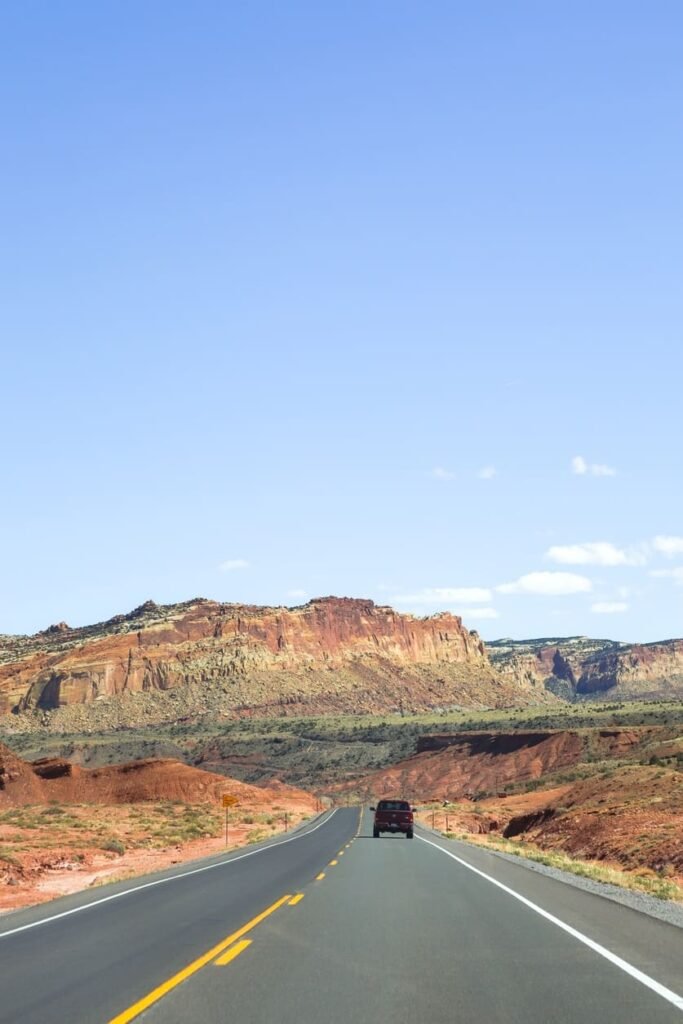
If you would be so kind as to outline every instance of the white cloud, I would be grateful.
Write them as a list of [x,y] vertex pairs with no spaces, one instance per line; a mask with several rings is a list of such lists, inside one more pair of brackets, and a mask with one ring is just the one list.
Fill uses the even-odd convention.
[[574,565],[627,566],[644,565],[647,559],[645,553],[642,549],[621,549],[609,542],[604,541],[563,546],[552,546],[546,553],[546,557],[559,564]]
[[299,588],[294,588],[287,591],[287,597],[296,599],[303,598],[307,596],[306,590]]
[[459,609],[458,613],[463,619],[465,623],[469,620],[491,620],[499,618],[499,613],[494,607],[483,607],[481,608],[469,608]]
[[683,566],[681,566],[676,568],[651,571],[650,575],[653,577],[662,578],[669,578],[674,580],[679,585],[683,585]]
[[249,566],[249,562],[243,559],[233,559],[222,562],[218,567],[221,572],[224,572],[247,569]]
[[673,557],[677,555],[683,554],[683,537],[677,536],[666,536],[660,535],[655,537],[652,543],[655,550],[660,553],[668,557]]
[[451,471],[441,466],[437,466],[432,470],[431,474],[433,478],[443,481],[447,481],[455,479],[455,474]]
[[577,475],[590,475],[598,477],[611,477],[616,476],[616,469],[607,465],[603,464],[588,463],[583,456],[577,455],[572,458],[571,463],[572,472]]
[[472,587],[464,587],[460,588],[424,588],[416,593],[403,595],[396,595],[391,599],[393,603],[407,605],[418,606],[416,605],[435,606],[456,605],[464,603],[484,603],[491,600],[492,594],[490,588]]
[[477,475],[479,479],[486,480],[491,480],[496,476],[497,472],[495,467],[491,465],[488,465],[483,467],[478,471]]
[[594,613],[601,614],[610,614],[623,613],[629,610],[629,603],[617,601],[604,601],[591,604],[591,609]]
[[495,588],[499,593],[508,594],[534,594],[550,596],[561,596],[589,592],[592,588],[592,581],[584,576],[572,573],[543,571],[530,573],[520,577],[517,581],[500,585]]

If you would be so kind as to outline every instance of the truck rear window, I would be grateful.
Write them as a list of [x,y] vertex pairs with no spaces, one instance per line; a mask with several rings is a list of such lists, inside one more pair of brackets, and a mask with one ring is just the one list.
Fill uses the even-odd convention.
[[377,806],[377,810],[405,811],[410,810],[410,806],[408,802],[395,800],[380,800]]

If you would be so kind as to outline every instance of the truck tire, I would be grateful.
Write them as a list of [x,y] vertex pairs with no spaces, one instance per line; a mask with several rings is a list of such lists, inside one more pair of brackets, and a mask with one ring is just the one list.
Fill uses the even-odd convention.
[[410,830],[406,832],[406,837],[410,839],[414,838],[413,837],[413,832],[414,831]]
[[375,838],[379,838],[380,836],[379,830],[377,829],[373,829],[373,837]]

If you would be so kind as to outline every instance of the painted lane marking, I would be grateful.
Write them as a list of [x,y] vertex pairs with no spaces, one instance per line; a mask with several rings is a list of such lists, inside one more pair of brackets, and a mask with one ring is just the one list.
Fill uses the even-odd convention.
[[683,997],[663,985],[606,948],[501,882],[477,868],[455,854],[416,833],[417,838],[441,852],[511,896],[585,945],[596,953],[657,994],[683,1012]]
[[232,946],[222,955],[214,961],[215,965],[220,966],[225,966],[238,956],[242,952],[252,944],[252,940],[248,939],[243,939]]
[[336,859],[329,862],[329,866],[335,866],[339,863],[338,862]]
[[315,880],[318,881],[320,881],[324,879],[325,878],[325,874],[326,873],[322,872],[321,873],[317,875]]
[[294,906],[298,904],[303,899],[305,894],[299,893],[292,898],[289,902],[289,906]]
[[172,990],[222,953],[225,949],[252,929],[286,902],[292,898],[292,894],[287,894],[222,941],[157,987],[130,1007],[109,1021],[109,1024],[127,1024],[145,1010],[168,994]]
[[217,868],[228,866],[241,860],[265,852],[281,845],[305,838],[330,821],[336,810],[335,808],[328,817],[307,831],[273,843],[268,846],[242,854],[229,860],[225,860],[139,885],[101,898],[80,906],[47,917],[0,933],[0,940],[30,929],[58,920],[140,891]]

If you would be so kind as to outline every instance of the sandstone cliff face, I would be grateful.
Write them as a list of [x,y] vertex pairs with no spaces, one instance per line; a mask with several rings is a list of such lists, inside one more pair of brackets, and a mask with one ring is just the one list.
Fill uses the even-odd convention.
[[[535,683],[501,681],[490,664],[478,635],[465,629],[460,618],[444,613],[420,620],[365,600],[323,598],[294,609],[219,604],[205,599],[161,608],[150,602],[126,616],[120,616],[96,626],[74,629],[61,624],[33,637],[0,637],[0,713],[46,712],[86,705],[107,705],[135,694],[156,696],[159,720],[177,718],[183,713],[178,697],[190,712],[218,709],[239,714],[293,714],[426,709],[437,706],[527,703],[539,700]],[[144,707],[147,722],[155,717],[149,701]],[[126,724],[125,716],[109,724]]]
[[642,645],[632,645],[610,641],[576,637],[564,639],[546,639],[526,641],[501,640],[486,645],[492,663],[503,676],[514,682],[541,685],[565,700],[608,698],[612,700],[655,699],[681,699],[683,695],[683,640],[672,640]]

